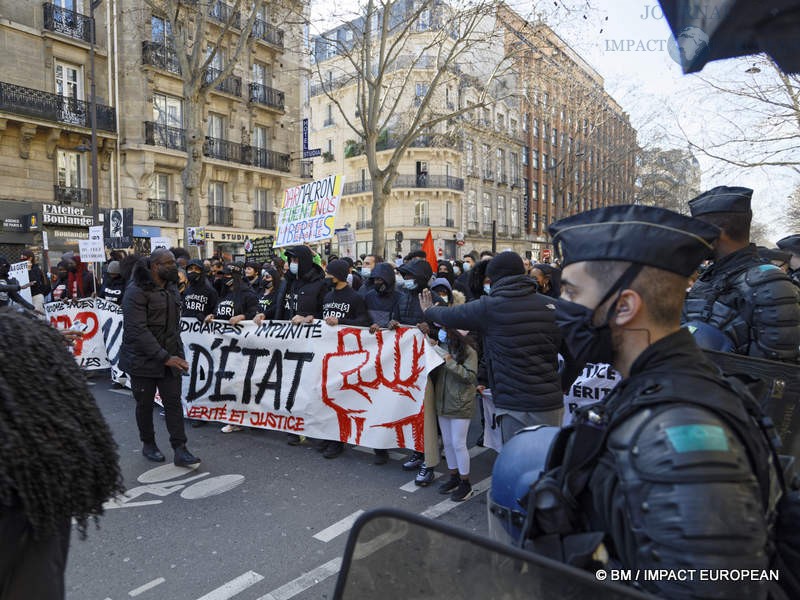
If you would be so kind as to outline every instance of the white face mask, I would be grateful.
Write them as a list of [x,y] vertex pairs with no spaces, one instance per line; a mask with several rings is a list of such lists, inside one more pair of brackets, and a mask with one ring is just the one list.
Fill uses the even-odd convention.
[[491,290],[491,285],[489,284],[484,284],[483,287],[484,293],[487,295],[489,295]]
[[470,271],[471,267],[471,264],[467,262],[464,262],[463,265],[463,271],[466,272]]
[[366,267],[362,267],[361,272],[361,276],[364,278],[369,278],[371,275],[371,269]]
[[289,270],[292,274],[297,275],[299,270],[299,264],[297,263],[290,263],[289,268]]
[[461,274],[461,270],[459,267],[455,266],[454,269],[454,273],[455,275],[459,275]]
[[413,290],[417,288],[417,284],[415,280],[411,279],[407,280],[404,280],[403,283],[404,287],[408,290]]

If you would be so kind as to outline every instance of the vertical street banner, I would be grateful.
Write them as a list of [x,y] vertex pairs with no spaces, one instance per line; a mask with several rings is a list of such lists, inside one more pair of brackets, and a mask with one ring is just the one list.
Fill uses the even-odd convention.
[[286,247],[306,243],[313,244],[332,238],[334,233],[334,224],[341,198],[344,181],[343,175],[332,175],[326,178],[290,188],[286,190],[279,215],[274,247]]
[[[185,414],[190,418],[301,434],[320,439],[336,440],[376,448],[405,448],[423,450],[424,397],[428,373],[443,361],[417,328],[401,328],[370,333],[366,328],[327,325],[322,321],[299,325],[284,321],[265,322],[257,327],[251,320],[234,325],[219,321],[205,323],[192,319],[181,320],[181,335],[190,372],[182,378]],[[69,304],[58,302],[45,305],[47,317],[57,329],[81,328],[85,335],[74,347],[75,360],[86,369],[110,369],[113,380],[125,382],[125,375],[117,368],[123,332],[123,320],[120,306],[97,299],[88,299]]]

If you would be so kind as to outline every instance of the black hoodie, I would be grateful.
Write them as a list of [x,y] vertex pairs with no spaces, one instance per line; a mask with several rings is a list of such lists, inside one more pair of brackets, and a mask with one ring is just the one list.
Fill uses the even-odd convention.
[[325,296],[329,289],[322,268],[314,263],[311,250],[303,245],[290,248],[286,251],[287,257],[296,257],[298,261],[298,271],[297,276],[288,271],[285,276],[286,284],[284,295],[278,300],[279,308],[275,317],[279,320],[290,320],[296,315],[322,318],[322,307]]
[[[373,270],[369,279],[372,283],[372,287],[364,298],[370,318],[371,324],[376,324],[382,327],[387,327],[388,323],[393,320],[400,321],[399,304],[401,293],[395,289],[396,279],[393,266],[388,263],[378,263]],[[373,285],[376,277],[386,282],[386,288],[380,291]]]
[[419,293],[428,287],[432,274],[432,270],[430,264],[424,260],[414,260],[402,266],[397,270],[402,274],[411,274],[418,287],[413,290],[403,289],[400,293],[399,303],[400,323],[405,325],[414,326],[425,321],[424,316],[419,301]]

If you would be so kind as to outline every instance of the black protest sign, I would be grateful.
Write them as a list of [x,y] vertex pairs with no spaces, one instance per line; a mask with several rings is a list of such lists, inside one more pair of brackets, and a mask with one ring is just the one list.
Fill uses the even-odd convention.
[[134,217],[132,208],[122,208],[104,211],[104,245],[108,248],[114,249],[127,248],[133,246],[133,225]]
[[246,261],[251,262],[258,262],[260,263],[268,261],[273,255],[273,250],[274,236],[264,236],[266,237],[257,238],[249,240],[249,250],[247,243],[245,246],[245,253]]

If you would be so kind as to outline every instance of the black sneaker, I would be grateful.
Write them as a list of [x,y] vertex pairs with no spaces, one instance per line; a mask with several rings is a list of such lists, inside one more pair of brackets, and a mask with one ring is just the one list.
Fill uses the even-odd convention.
[[434,481],[435,477],[434,467],[428,467],[423,463],[415,479],[415,485],[424,487],[427,486]]
[[459,476],[455,473],[451,473],[450,478],[439,486],[438,493],[443,495],[450,494],[459,486],[461,480]]
[[389,454],[388,450],[384,449],[375,449],[374,452],[375,456],[372,464],[378,465],[382,465],[386,464],[389,460]]
[[465,480],[461,479],[455,491],[451,495],[450,499],[454,502],[459,502],[464,501],[468,499],[473,496],[473,492],[472,487],[469,480]]
[[409,458],[402,466],[403,470],[411,471],[419,469],[423,465],[424,461],[424,454],[419,452],[414,452]]
[[144,457],[151,461],[156,462],[165,462],[165,457],[159,449],[155,443],[148,443],[143,443],[142,453]]
[[303,440],[301,436],[297,434],[289,433],[287,436],[287,444],[291,446],[298,446],[302,444]]
[[197,419],[191,419],[190,422],[190,426],[193,428],[198,428],[202,427],[206,425],[206,421]]
[[174,449],[174,465],[181,467],[195,467],[201,463],[200,459],[189,452],[185,445],[184,445]]
[[314,448],[317,452],[322,453],[326,450],[331,441],[327,440],[322,440],[316,444]]
[[323,453],[323,457],[327,459],[332,459],[337,457],[344,451],[345,447],[344,443],[339,441],[329,441],[326,448]]

